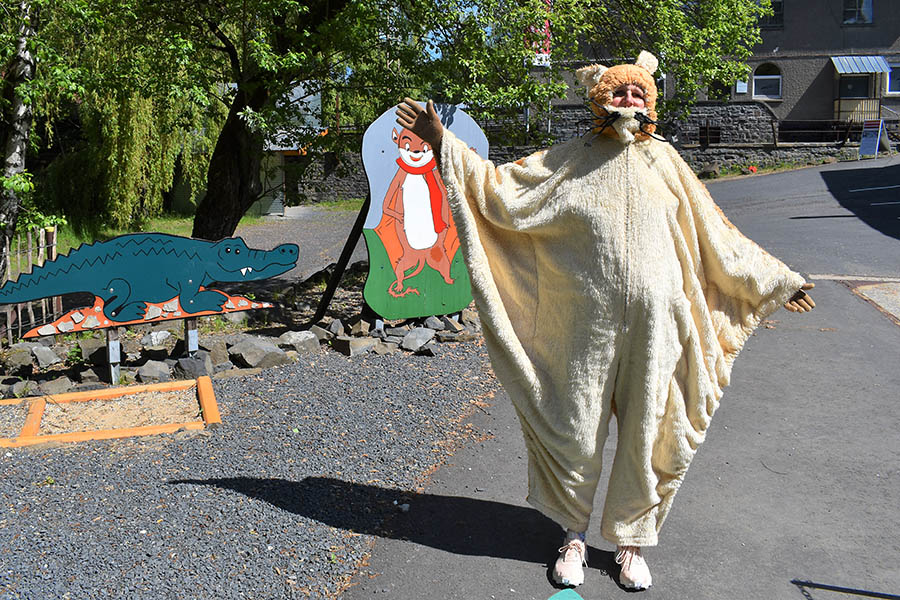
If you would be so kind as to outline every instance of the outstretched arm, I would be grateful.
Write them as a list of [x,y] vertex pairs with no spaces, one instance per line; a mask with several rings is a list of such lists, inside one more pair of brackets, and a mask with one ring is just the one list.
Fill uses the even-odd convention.
[[792,312],[810,312],[815,306],[813,299],[805,291],[815,287],[815,283],[804,283],[801,287],[788,301],[784,306],[784,308]]
[[443,134],[443,126],[431,100],[427,102],[426,109],[422,109],[417,102],[407,97],[398,105],[396,113],[397,117],[397,124],[404,128],[408,129],[420,137],[433,148],[435,157],[440,157],[441,145]]

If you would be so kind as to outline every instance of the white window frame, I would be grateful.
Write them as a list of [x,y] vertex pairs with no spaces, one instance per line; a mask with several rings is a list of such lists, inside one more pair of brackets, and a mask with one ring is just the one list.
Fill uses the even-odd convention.
[[884,78],[884,94],[888,96],[900,96],[900,85],[896,91],[890,91],[890,83],[892,79],[893,70],[896,70],[896,75],[897,83],[900,84],[900,67],[900,62],[890,61],[889,65],[891,69]]
[[[783,99],[783,76],[779,74],[780,75],[753,75],[753,91],[752,96],[754,99],[775,100],[779,100]],[[778,82],[779,92],[777,96],[766,95],[757,93],[757,80],[777,80]]]

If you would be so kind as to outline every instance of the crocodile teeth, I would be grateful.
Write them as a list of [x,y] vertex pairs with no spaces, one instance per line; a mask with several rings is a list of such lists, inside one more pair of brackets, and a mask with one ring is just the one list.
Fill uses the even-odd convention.
[[243,276],[247,276],[245,275],[249,272],[252,272],[252,268],[250,267],[244,267],[246,268],[241,268],[240,270]]

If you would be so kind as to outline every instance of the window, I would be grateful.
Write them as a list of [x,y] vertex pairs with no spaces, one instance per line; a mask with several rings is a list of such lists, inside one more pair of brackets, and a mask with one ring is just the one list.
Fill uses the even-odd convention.
[[889,64],[891,69],[886,78],[885,89],[888,94],[900,94],[900,62],[899,62]]
[[708,121],[699,127],[699,143],[704,146],[721,143],[721,126],[711,126]]
[[872,24],[872,8],[873,0],[843,0],[843,24],[848,25]]
[[856,98],[869,98],[870,80],[870,75],[842,75],[839,81],[839,98],[845,98],[849,99]]
[[763,28],[780,28],[784,26],[783,13],[783,0],[771,0],[771,7],[773,11],[773,14],[769,16],[765,16],[760,19],[760,26]]
[[759,66],[754,73],[753,78],[753,97],[763,99],[782,99],[782,78],[779,68],[770,63]]

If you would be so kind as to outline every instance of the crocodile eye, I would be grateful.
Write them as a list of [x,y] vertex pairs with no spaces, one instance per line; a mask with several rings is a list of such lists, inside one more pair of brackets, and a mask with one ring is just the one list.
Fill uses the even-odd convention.
[[231,248],[225,248],[225,250],[226,254],[231,252]]
[[235,254],[240,254],[240,249],[235,249]]

